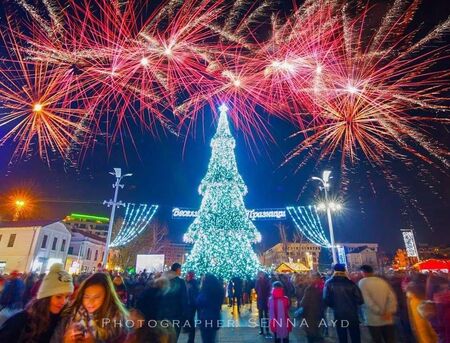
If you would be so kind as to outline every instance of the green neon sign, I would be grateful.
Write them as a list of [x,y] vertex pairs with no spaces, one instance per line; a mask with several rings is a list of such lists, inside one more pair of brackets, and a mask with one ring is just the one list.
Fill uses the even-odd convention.
[[71,213],[68,217],[71,219],[75,219],[84,220],[88,221],[88,220],[104,222],[109,222],[109,218],[105,217],[91,215],[75,213]]

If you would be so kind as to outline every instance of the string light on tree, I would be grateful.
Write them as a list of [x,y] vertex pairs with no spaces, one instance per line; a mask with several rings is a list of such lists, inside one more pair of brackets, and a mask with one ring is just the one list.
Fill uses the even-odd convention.
[[189,227],[184,237],[185,242],[195,243],[183,267],[184,271],[194,270],[198,275],[209,272],[225,280],[228,280],[235,276],[246,277],[253,277],[261,267],[257,257],[253,250],[251,244],[261,241],[261,236],[248,216],[243,199],[247,192],[247,188],[238,171],[234,152],[235,141],[230,131],[227,116],[228,107],[224,104],[219,107],[220,113],[217,130],[211,142],[212,153],[207,172],[199,187],[199,192],[203,197],[198,215]]

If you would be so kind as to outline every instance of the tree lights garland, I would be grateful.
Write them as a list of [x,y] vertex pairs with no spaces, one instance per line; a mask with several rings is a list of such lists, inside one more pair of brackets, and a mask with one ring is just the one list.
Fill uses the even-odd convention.
[[293,220],[295,225],[300,232],[305,235],[305,237],[315,244],[324,247],[330,247],[331,245],[326,237],[318,215],[315,206],[299,206],[295,207],[289,206],[287,210]]
[[261,241],[261,236],[247,214],[243,198],[248,189],[238,171],[234,153],[235,141],[230,131],[227,116],[227,108],[224,104],[220,108],[220,115],[217,130],[211,142],[212,153],[207,172],[199,187],[199,192],[203,197],[198,215],[184,236],[184,242],[194,243],[193,248],[183,267],[184,271],[194,270],[199,275],[207,272],[212,273],[224,280],[228,280],[235,276],[245,277],[254,276],[261,267],[258,259],[250,244]]
[[148,225],[152,219],[158,208],[158,205],[136,204],[132,203],[128,203],[126,206],[125,217],[118,234],[110,245],[110,247],[117,247],[125,245],[136,238]]

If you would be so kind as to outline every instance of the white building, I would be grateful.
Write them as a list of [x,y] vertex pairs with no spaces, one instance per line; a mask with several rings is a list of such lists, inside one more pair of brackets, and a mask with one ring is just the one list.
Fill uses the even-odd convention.
[[263,253],[262,262],[265,266],[278,266],[282,263],[288,262],[301,263],[310,269],[317,270],[317,269],[321,247],[311,243],[297,243],[289,242],[284,245],[283,243],[279,243],[274,246]]
[[68,272],[73,273],[90,272],[98,270],[99,266],[102,262],[106,243],[106,239],[82,230],[73,228],[72,230],[72,235],[65,267]]
[[349,253],[356,249],[358,249],[362,247],[368,247],[372,249],[376,252],[378,252],[378,244],[376,243],[336,243],[336,246],[339,247],[344,247],[347,253]]
[[102,237],[107,237],[108,230],[109,218],[100,216],[84,214],[76,213],[70,213],[63,221],[69,230],[75,229],[79,229],[81,231],[86,232]]
[[354,249],[346,254],[347,262],[347,269],[353,271],[358,270],[360,266],[365,265],[371,265],[374,269],[378,269],[378,265],[377,252],[373,248],[366,246],[361,246],[361,247]]
[[65,263],[71,238],[70,232],[62,222],[51,220],[46,221],[28,221],[6,222],[0,222],[0,273],[9,273],[15,270],[19,272],[26,272],[33,271],[39,273],[47,272],[53,263]]

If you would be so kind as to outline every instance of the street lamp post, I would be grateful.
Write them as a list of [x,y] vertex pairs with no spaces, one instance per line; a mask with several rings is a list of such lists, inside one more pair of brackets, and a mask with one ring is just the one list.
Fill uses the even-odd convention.
[[114,220],[116,207],[120,207],[124,204],[121,202],[117,202],[119,188],[123,188],[124,185],[120,183],[123,178],[133,175],[129,174],[122,175],[121,168],[114,168],[114,172],[110,172],[110,174],[116,177],[116,182],[112,185],[114,189],[115,188],[113,200],[105,201],[104,200],[103,204],[108,206],[112,206],[110,218],[109,222],[107,238],[103,260],[103,268],[106,268],[107,262],[108,261],[109,247],[111,239],[112,231]]
[[333,227],[331,213],[332,207],[328,200],[328,189],[330,185],[329,183],[331,172],[332,171],[326,170],[323,173],[322,178],[318,177],[312,177],[313,180],[316,180],[321,182],[322,183],[325,195],[325,203],[327,214],[328,224],[330,233],[331,245],[332,254],[333,260],[333,264],[337,264],[337,257],[335,247],[335,243]]

